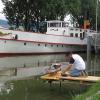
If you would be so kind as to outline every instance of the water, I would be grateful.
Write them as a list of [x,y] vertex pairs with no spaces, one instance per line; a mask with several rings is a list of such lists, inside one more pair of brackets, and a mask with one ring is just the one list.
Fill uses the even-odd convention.
[[[61,91],[59,87],[59,83],[57,84],[55,84],[51,87],[49,87],[49,84],[45,83],[38,78],[34,77],[35,76],[42,74],[42,73],[51,63],[56,62],[65,62],[65,55],[63,54],[56,55],[58,54],[54,55],[44,55],[26,56],[21,56],[5,57],[1,57],[0,60],[0,100],[37,100],[51,100],[51,98],[53,98],[52,100],[64,100],[66,99],[71,100],[74,94],[75,95],[78,91],[78,94],[83,91],[80,91],[80,85],[77,85],[73,88],[74,85],[65,86],[68,84],[63,84],[62,90]],[[92,75],[98,75],[95,73],[100,72],[100,56],[99,54],[97,55],[92,55],[91,58],[91,65],[87,67],[87,71]],[[81,53],[80,55],[82,56],[85,61],[86,61],[86,53]]]
[[42,73],[44,69],[51,65],[51,63],[56,62],[61,62],[65,61],[64,56],[65,55],[38,55],[36,56],[22,56],[8,57],[4,57],[0,58],[0,75],[5,75],[9,74],[7,75],[11,77],[10,78],[14,76],[15,78],[15,76],[18,77],[24,77],[29,76],[38,75]]

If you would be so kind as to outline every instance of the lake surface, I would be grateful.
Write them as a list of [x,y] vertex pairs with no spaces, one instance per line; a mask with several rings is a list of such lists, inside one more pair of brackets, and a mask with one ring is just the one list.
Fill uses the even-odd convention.
[[[58,54],[60,55],[54,54],[56,55],[39,55],[25,56],[21,56],[5,57],[1,57],[0,60],[0,98],[1,98],[0,100],[35,100],[42,100],[41,98],[42,97],[38,98],[40,96],[45,96],[44,100],[50,100],[52,96],[54,99],[51,100],[65,100],[66,97],[69,100],[73,99],[72,98],[71,94],[72,95],[73,93],[70,94],[69,92],[67,95],[68,88],[64,91],[63,92],[59,91],[59,84],[58,84],[55,86],[53,88],[53,91],[49,90],[50,89],[49,84],[46,84],[46,87],[42,87],[45,86],[45,83],[41,82],[42,81],[38,79],[33,76],[41,75],[46,68],[48,68],[48,65],[49,67],[51,63],[58,62],[66,62],[65,55],[63,54]],[[90,63],[91,61],[90,66],[87,66],[87,71],[92,75],[96,75],[97,72],[100,72],[100,54],[96,55],[92,55],[91,58]],[[81,53],[80,55],[82,56],[85,61],[86,62],[87,62],[86,57],[87,59],[86,53]],[[17,91],[23,91],[21,92],[20,93],[20,97],[17,99],[15,99],[18,94],[19,96],[19,92]],[[59,96],[60,94],[63,95],[63,98],[62,98]],[[54,95],[51,93],[54,93],[56,92],[58,93]],[[44,92],[40,89],[46,90]],[[33,96],[34,92],[36,94]],[[13,80],[17,80],[18,81],[13,81]],[[54,88],[57,88],[56,91]],[[80,88],[79,86],[79,90],[80,92]],[[26,94],[28,95],[26,98]],[[32,93],[30,92],[29,91],[32,91]],[[46,92],[47,90],[47,93],[44,93]],[[37,86],[37,90],[36,88]],[[42,95],[41,93],[42,91]],[[20,88],[21,87],[23,88]],[[27,89],[28,87],[28,90]],[[24,92],[26,93],[23,93]]]

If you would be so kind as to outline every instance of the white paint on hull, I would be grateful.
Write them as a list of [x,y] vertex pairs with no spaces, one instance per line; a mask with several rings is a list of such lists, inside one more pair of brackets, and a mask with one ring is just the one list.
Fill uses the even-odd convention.
[[[63,53],[71,51],[85,51],[86,47],[85,45],[87,44],[87,38],[81,39],[78,37],[73,36],[73,37],[68,36],[64,35],[42,34],[38,33],[26,32],[20,31],[16,31],[4,29],[0,29],[0,32],[7,33],[11,33],[7,35],[5,35],[0,37],[0,54],[17,54],[17,53],[21,54],[30,53],[34,54],[39,53]],[[13,35],[14,37],[17,33],[18,39],[13,39]]]
[[76,51],[84,51],[85,50],[85,46],[84,48],[81,46],[77,46],[63,45],[51,44],[41,43],[27,42],[21,42],[23,41],[19,42],[21,41],[11,40],[0,40],[0,53],[48,53],[61,52]]

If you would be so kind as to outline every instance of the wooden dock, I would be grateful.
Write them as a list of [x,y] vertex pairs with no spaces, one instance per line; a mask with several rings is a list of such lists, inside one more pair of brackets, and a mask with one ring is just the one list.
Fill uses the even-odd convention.
[[63,80],[72,81],[87,82],[92,82],[90,83],[95,82],[96,82],[100,81],[100,76],[81,76],[77,77],[65,76],[61,76],[61,71],[58,72],[54,74],[47,74],[40,77],[42,80],[51,81],[51,82],[54,81],[59,81]]

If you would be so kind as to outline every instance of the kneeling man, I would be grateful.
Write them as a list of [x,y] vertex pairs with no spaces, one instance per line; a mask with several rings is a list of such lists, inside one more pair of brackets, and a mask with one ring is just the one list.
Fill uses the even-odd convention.
[[66,75],[76,77],[81,75],[82,72],[85,71],[86,67],[85,62],[81,56],[77,54],[72,54],[74,53],[70,52],[68,53],[67,53],[65,57],[68,59],[69,63],[67,67],[62,71],[62,76],[65,76],[63,75],[68,76]]

